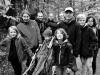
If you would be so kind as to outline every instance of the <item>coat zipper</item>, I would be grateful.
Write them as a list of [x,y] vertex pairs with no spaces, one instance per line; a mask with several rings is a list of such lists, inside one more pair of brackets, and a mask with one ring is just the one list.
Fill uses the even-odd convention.
[[60,49],[59,58],[59,63],[60,65],[60,61],[61,53],[61,47],[60,45]]

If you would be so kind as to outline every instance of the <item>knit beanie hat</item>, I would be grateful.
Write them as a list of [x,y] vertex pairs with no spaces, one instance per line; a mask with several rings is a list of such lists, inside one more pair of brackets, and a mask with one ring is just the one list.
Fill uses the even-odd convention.
[[44,38],[46,36],[52,36],[52,32],[51,28],[47,28],[43,33]]

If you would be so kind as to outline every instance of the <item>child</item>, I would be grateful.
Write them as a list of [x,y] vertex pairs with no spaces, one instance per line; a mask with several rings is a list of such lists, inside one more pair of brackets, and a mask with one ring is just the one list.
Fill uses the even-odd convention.
[[72,55],[72,52],[71,54],[72,49],[72,45],[71,44],[68,40],[68,36],[64,29],[60,28],[56,30],[55,33],[55,38],[52,44],[53,50],[54,65],[53,67],[54,71],[56,67],[56,75],[65,75],[70,73],[72,65],[71,66],[72,62],[71,61],[72,57],[71,59]]
[[[92,16],[88,16],[86,20],[86,22],[93,30],[97,38],[98,39],[99,39],[98,37],[98,33],[99,29],[95,26],[97,26],[96,19]],[[97,73],[96,72],[96,61],[98,50],[98,43],[97,46],[94,51],[93,61],[92,64],[93,74]]]
[[[93,75],[92,66],[93,57],[94,53],[95,46],[97,43],[97,39],[92,29],[87,25],[86,20],[86,16],[84,14],[80,14],[77,16],[77,20],[81,27],[81,34],[82,38],[81,41],[80,54],[82,65],[82,69],[83,73],[82,71],[83,75],[86,75],[86,71],[88,73],[88,75]],[[89,70],[87,71],[85,70]]]
[[15,75],[21,75],[22,68],[21,65],[22,61],[26,59],[26,53],[29,53],[30,56],[32,56],[32,53],[30,49],[29,48],[29,47],[24,39],[21,37],[19,32],[16,26],[11,26],[10,28],[9,26],[8,33],[8,34],[6,38],[2,41],[1,41],[0,45],[6,47],[8,55],[8,61],[10,61],[12,66],[13,66],[15,73]]
[[[50,56],[52,52],[53,51],[49,48],[48,47],[50,42],[52,38],[52,30],[49,28],[47,28],[43,33],[44,39],[45,39],[41,47],[40,48],[38,53],[37,54],[38,61],[34,71],[32,75],[44,75],[48,73],[49,66],[48,61],[48,59],[52,58]],[[47,67],[47,65],[48,65],[48,66]]]

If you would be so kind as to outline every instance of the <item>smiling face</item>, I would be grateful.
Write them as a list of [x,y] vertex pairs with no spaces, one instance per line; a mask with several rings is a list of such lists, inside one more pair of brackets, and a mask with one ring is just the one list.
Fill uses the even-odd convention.
[[93,26],[93,18],[88,19],[88,22],[87,22],[89,26]]
[[58,40],[62,40],[63,39],[63,35],[61,31],[58,30],[56,34],[56,36]]
[[17,36],[17,32],[13,29],[10,29],[9,32],[10,37],[13,38]]
[[65,19],[68,20],[69,20],[73,18],[73,12],[69,11],[66,11],[65,14]]
[[37,16],[37,17],[40,21],[43,20],[43,14],[42,13],[38,13]]
[[26,13],[24,14],[23,14],[22,18],[24,22],[28,22],[30,18],[30,16]]
[[78,22],[82,27],[84,27],[86,22],[86,18],[80,18]]

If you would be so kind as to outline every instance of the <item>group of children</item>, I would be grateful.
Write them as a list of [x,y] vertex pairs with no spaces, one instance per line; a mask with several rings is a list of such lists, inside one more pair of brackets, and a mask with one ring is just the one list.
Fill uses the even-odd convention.
[[[38,69],[39,71],[43,70],[43,66],[42,69],[41,70],[40,65],[44,62],[42,61],[46,61],[46,57],[50,58],[49,57],[51,54],[52,56],[51,60],[52,59],[53,60],[52,65],[53,70],[57,69],[56,70],[56,74],[59,75],[64,75],[69,74],[71,70],[73,65],[72,62],[73,64],[72,57],[73,59],[72,50],[72,45],[68,39],[69,36],[68,35],[64,29],[62,28],[57,29],[52,37],[52,32],[49,27],[46,31],[44,31],[43,35],[45,39],[46,40],[43,40],[47,42],[46,47],[42,48],[41,52],[40,50],[38,54],[39,55],[38,58],[41,59],[37,64],[37,65],[32,75],[37,75],[41,72],[37,73]],[[81,43],[80,52],[79,54],[81,59],[82,65],[82,70],[83,68],[82,73],[83,75],[87,75],[86,74],[88,71],[89,75],[93,75],[92,66],[93,58],[94,54],[94,50],[97,50],[97,38],[95,32],[94,34],[95,29],[93,29],[88,25],[90,24],[89,21],[90,21],[89,19],[86,24],[86,21],[87,17],[83,14],[81,14],[77,16],[77,21],[80,25],[81,29]],[[21,67],[21,65],[22,61],[26,59],[26,55],[24,54],[29,54],[31,58],[33,54],[32,53],[29,47],[25,41],[24,38],[22,38],[16,26],[12,26],[9,28],[8,35],[0,44],[1,45],[7,47],[8,54],[8,58],[12,65],[14,69],[14,71],[18,74],[16,75],[21,75],[21,70],[18,68]],[[49,54],[48,56],[48,52],[51,50],[52,50]],[[17,66],[17,64],[20,64],[20,66]],[[19,71],[17,70],[15,69],[19,69]]]

